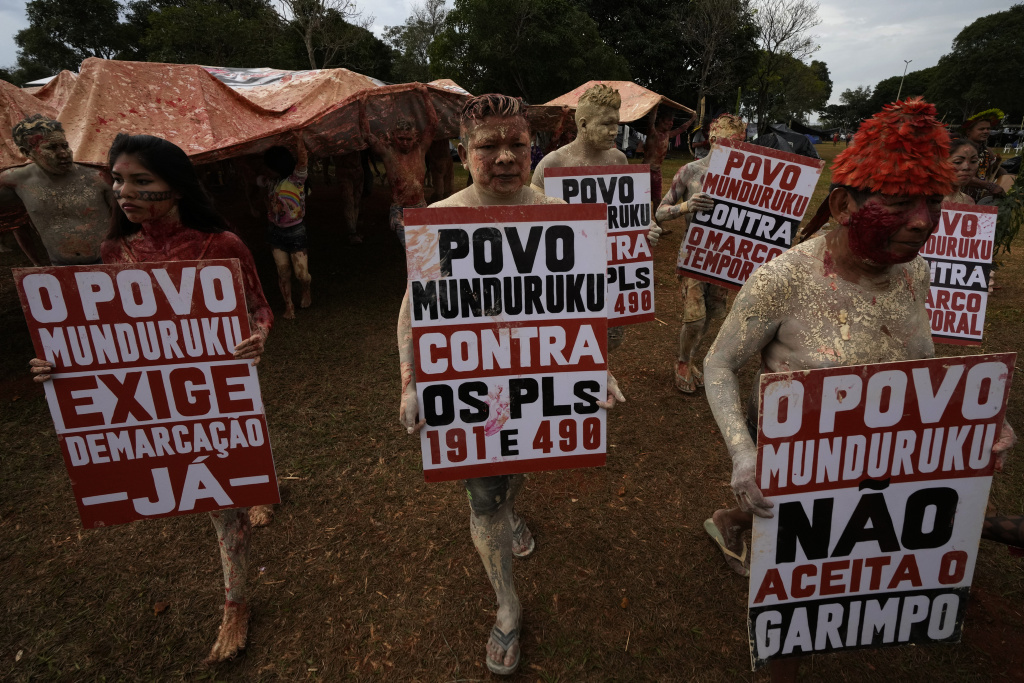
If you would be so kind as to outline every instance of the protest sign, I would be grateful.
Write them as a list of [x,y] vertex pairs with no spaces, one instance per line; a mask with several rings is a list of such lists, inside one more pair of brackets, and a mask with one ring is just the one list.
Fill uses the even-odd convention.
[[608,263],[607,276],[608,326],[620,326],[654,320],[653,255],[647,236],[652,220],[650,169],[648,165],[628,165],[545,168],[545,194],[562,199],[571,204],[586,204],[605,203],[608,208]]
[[755,270],[790,247],[822,171],[824,161],[727,139],[719,139],[712,146],[701,191],[714,198],[714,208],[708,212],[698,212],[692,216],[677,266],[677,272],[696,279],[738,290]]
[[84,527],[92,528],[145,519],[280,502],[256,368],[250,360],[233,360],[233,347],[251,334],[238,260],[217,260],[15,269],[14,276],[37,357],[54,362],[57,372],[43,385]]
[[926,302],[934,342],[964,345],[981,345],[994,247],[997,207],[968,204],[944,203],[939,225],[920,252],[930,265],[931,284]]
[[406,209],[408,289],[420,414],[427,422],[420,435],[425,480],[438,481],[605,464],[605,411],[596,405],[607,396],[606,245],[606,206],[598,204],[422,209]]
[[1002,354],[910,361],[763,375],[761,379],[756,484],[774,504],[774,518],[754,518],[747,620],[754,668],[770,659],[859,648],[916,643],[959,641],[995,460],[990,450],[1001,430],[1016,354]]

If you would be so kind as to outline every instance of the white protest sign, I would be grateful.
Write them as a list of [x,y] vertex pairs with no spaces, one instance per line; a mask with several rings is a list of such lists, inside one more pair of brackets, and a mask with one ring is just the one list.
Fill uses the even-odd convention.
[[712,145],[702,191],[715,199],[712,211],[696,213],[691,220],[676,271],[690,277],[737,290],[760,265],[769,261],[790,247],[822,171],[825,161],[726,139],[720,139]]
[[654,320],[653,255],[647,236],[652,221],[650,174],[649,165],[609,165],[603,166],[549,168],[545,170],[545,194],[562,199],[571,204],[588,204],[603,203],[608,206],[608,326],[620,326]]
[[983,334],[996,227],[997,207],[945,203],[938,226],[920,252],[930,265],[931,284],[926,302],[934,342],[964,345],[980,345]]
[[607,393],[606,242],[606,208],[604,204],[420,209],[406,210],[407,261],[418,401],[426,426],[420,431],[425,480],[438,481],[605,464],[605,411],[597,406]]
[[754,517],[748,608],[748,627],[754,668],[772,659],[867,647],[959,640],[994,466],[991,449],[1002,425],[1016,353],[944,358],[763,375],[761,379],[756,483],[774,505],[772,519]]

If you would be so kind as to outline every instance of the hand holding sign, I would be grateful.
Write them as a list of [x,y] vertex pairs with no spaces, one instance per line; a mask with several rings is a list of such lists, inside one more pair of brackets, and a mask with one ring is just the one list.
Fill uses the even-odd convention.
[[775,515],[770,511],[774,506],[773,502],[765,498],[758,487],[755,480],[756,470],[756,452],[751,451],[748,456],[744,454],[737,454],[734,459],[733,473],[731,482],[731,486],[741,510],[763,518],[771,518]]
[[714,199],[709,195],[703,192],[699,192],[686,201],[679,205],[680,209],[680,213],[685,213],[708,212],[714,208]]
[[50,380],[52,374],[56,369],[53,363],[49,361],[37,358],[30,359],[30,371],[33,375],[33,380],[40,383]]

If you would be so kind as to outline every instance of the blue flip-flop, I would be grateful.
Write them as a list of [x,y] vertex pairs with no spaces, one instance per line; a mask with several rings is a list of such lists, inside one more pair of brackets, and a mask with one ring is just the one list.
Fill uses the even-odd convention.
[[[510,648],[519,638],[519,631],[518,627],[513,628],[507,634],[503,632],[495,625],[492,629],[490,637],[501,646],[506,654]],[[485,659],[487,667],[492,673],[499,675],[509,675],[515,672],[520,664],[521,654],[521,648],[513,664],[508,666],[493,661],[485,649]]]

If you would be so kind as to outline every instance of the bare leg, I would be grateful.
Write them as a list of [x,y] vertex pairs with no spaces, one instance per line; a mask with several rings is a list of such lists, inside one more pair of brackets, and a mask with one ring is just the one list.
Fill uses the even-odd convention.
[[291,290],[291,282],[292,268],[290,256],[287,252],[276,248],[272,250],[273,256],[277,270],[279,288],[285,303],[285,310],[283,317],[287,319],[295,319],[295,314],[294,305],[292,301]]
[[226,598],[223,617],[217,639],[206,660],[207,665],[229,660],[246,646],[249,615],[247,601],[247,584],[248,554],[250,539],[250,526],[247,508],[211,512],[210,515],[218,535]]
[[[473,540],[496,594],[498,605],[495,627],[508,635],[520,625],[521,607],[514,585],[512,571],[513,554],[512,549],[512,527],[510,522],[513,500],[511,495],[492,515],[471,514],[470,526]],[[519,643],[517,638],[506,651],[491,637],[487,644],[487,657],[491,662],[506,667],[512,667],[518,659]]]
[[[508,504],[507,508],[509,515],[509,522],[511,526],[513,551],[514,556],[521,559],[527,557],[532,554],[535,548],[535,542],[532,533],[522,518],[515,512],[514,505]],[[524,474],[511,475],[508,500],[514,502],[525,481]]]
[[[752,515],[737,508],[731,509],[722,509],[715,512],[712,516],[712,520],[724,539],[726,547],[736,555],[741,555],[743,548],[742,533],[752,528]],[[727,563],[734,571],[742,576],[746,576],[750,573],[739,560],[726,556]]]
[[305,251],[302,251],[291,254],[291,264],[296,277],[299,281],[301,296],[300,304],[301,308],[308,308],[311,304],[311,293],[310,289],[311,279],[308,268],[308,253]]
[[982,538],[1011,546],[1024,548],[1024,516],[1010,516],[992,515],[986,517],[983,524]]
[[702,371],[694,364],[694,354],[710,325],[710,319],[706,316],[703,318],[682,324],[679,339],[679,354],[676,372],[676,385],[679,390],[685,393],[691,393],[704,385]]

